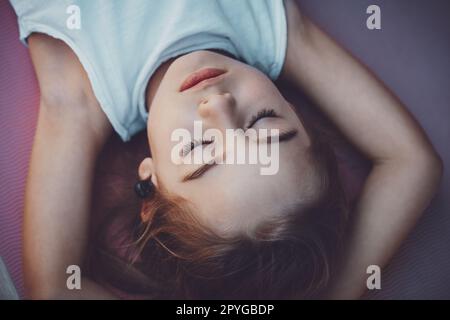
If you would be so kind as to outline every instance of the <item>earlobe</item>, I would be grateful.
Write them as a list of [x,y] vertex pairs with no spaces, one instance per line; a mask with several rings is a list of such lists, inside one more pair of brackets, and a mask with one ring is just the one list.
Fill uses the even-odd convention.
[[152,174],[151,179],[151,181],[156,188],[158,187],[158,183],[156,174]]
[[140,164],[138,169],[139,181],[137,181],[134,187],[135,192],[140,199],[145,199],[151,196],[157,186],[156,182],[156,178],[154,172],[153,162],[151,158],[147,157]]

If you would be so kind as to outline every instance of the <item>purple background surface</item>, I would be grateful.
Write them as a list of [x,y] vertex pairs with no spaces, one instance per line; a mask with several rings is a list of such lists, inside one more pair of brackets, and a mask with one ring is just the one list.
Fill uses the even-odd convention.
[[[450,53],[450,0],[380,0],[376,1],[356,0],[298,0],[304,12],[373,70],[404,102],[426,130],[443,159],[446,166],[450,165]],[[24,187],[38,108],[38,88],[26,48],[19,43],[16,19],[12,9],[7,1],[1,0],[0,5],[0,228],[0,251],[22,298],[24,296],[21,261],[21,229]],[[445,171],[440,191],[416,228],[382,274],[382,290],[369,293],[366,297],[372,299],[450,299],[450,199],[449,192],[450,175]],[[372,4],[380,5],[382,12],[382,30],[371,31],[366,28],[366,8]]]

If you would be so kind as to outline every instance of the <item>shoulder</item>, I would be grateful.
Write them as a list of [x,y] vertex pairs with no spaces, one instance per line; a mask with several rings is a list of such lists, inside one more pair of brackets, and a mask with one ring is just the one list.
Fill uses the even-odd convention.
[[87,129],[89,125],[98,136],[107,137],[111,131],[111,126],[105,114],[102,110],[92,90],[88,76],[74,52],[62,41],[43,34],[34,33],[29,36],[28,41],[32,60],[39,84],[40,94],[40,113],[43,112],[47,118],[50,117],[64,124],[75,122],[82,128]]
[[32,60],[38,81],[41,95],[41,100],[45,101],[47,105],[58,105],[62,106],[71,105],[75,103],[81,106],[90,106],[92,107],[98,103],[92,91],[88,77],[83,67],[75,54],[68,45],[62,41],[41,33],[34,33],[29,36],[28,41]]

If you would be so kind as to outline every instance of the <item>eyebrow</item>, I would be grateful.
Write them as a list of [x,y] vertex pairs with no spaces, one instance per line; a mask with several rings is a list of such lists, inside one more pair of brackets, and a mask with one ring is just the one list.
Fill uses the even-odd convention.
[[[193,180],[200,178],[203,174],[213,167],[217,165],[217,164],[218,163],[215,162],[211,163],[206,163],[194,171],[186,175],[182,178],[182,182],[185,182]],[[297,129],[293,129],[285,132],[280,133],[278,137],[278,142],[288,141],[297,135],[298,131]],[[271,136],[269,136],[268,139],[267,143],[270,144],[271,142]]]

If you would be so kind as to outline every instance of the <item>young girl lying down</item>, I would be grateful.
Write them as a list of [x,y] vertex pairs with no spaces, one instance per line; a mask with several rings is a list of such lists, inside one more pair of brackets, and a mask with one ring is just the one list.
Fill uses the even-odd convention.
[[[136,169],[139,178],[135,191],[143,200],[130,261],[151,289],[146,294],[152,298],[359,298],[365,291],[368,265],[384,266],[413,227],[435,192],[442,172],[441,161],[421,128],[401,103],[374,75],[303,15],[293,0],[205,1],[189,0],[159,1],[78,1],[74,11],[79,13],[79,27],[68,24],[67,1],[12,1],[19,21],[21,39],[28,44],[41,91],[40,108],[27,185],[24,225],[24,269],[27,292],[30,298],[115,298],[114,294],[82,273],[81,290],[68,290],[66,268],[71,265],[82,266],[87,253],[94,169],[99,152],[114,131],[125,141],[147,128],[148,154]],[[193,133],[194,121],[201,121],[204,129],[215,129],[223,133],[228,129],[256,130],[279,129],[279,135],[265,141],[248,139],[250,144],[277,143],[279,151],[279,170],[274,175],[261,175],[259,164],[188,164],[170,157],[176,142],[171,137],[174,130],[183,129]],[[312,122],[308,122],[274,85],[276,78],[285,81],[306,93],[353,145],[371,161],[371,169],[354,208],[349,213],[340,181],[333,149]],[[182,159],[218,146],[216,139],[192,140],[178,156]],[[225,157],[232,151],[223,148]]]

